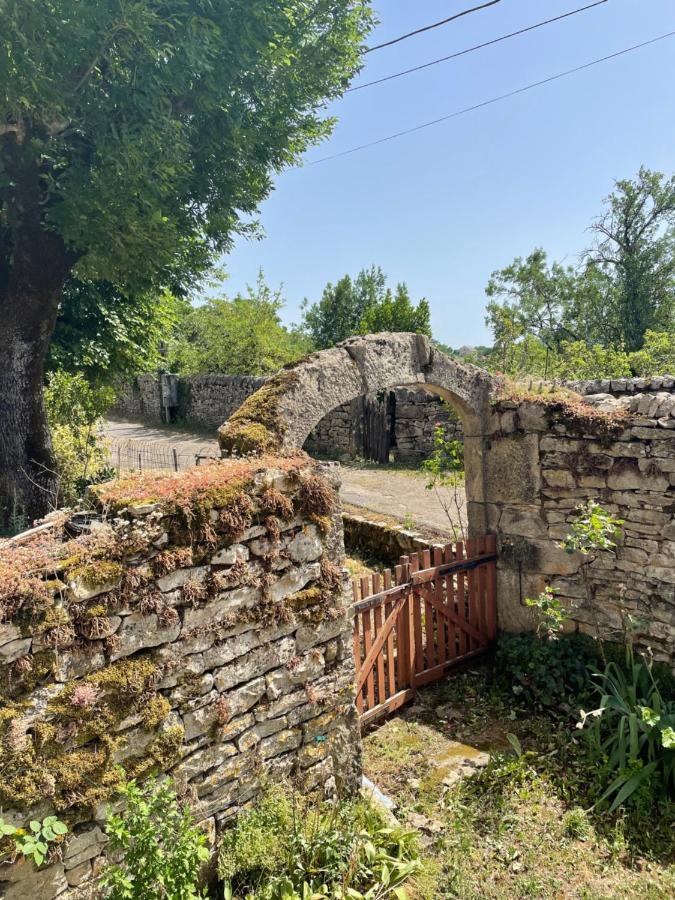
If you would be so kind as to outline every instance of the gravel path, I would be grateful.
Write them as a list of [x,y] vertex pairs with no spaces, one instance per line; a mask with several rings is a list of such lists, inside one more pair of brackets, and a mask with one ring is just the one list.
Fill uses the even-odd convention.
[[[426,490],[426,475],[410,470],[400,470],[368,466],[342,465],[341,472],[343,481],[341,495],[344,503],[413,524],[417,527],[425,527],[448,533],[449,521],[442,504],[435,491]],[[138,468],[139,453],[144,468],[177,468],[181,470],[191,466],[204,457],[218,457],[218,445],[216,440],[207,436],[161,427],[153,427],[126,421],[107,421],[105,429],[106,435],[111,443],[111,462],[125,469]],[[464,507],[464,496],[461,490],[461,506]]]

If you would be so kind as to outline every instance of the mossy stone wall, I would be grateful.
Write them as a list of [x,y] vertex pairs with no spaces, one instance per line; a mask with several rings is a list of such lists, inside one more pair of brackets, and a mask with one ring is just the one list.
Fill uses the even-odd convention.
[[103,861],[105,815],[122,779],[167,772],[214,838],[224,823],[257,794],[266,778],[291,778],[307,790],[351,793],[360,786],[360,737],[353,697],[354,671],[349,583],[344,571],[342,526],[337,499],[337,470],[299,454],[276,459],[222,461],[176,476],[144,476],[97,487],[92,497],[102,517],[77,538],[68,514],[55,515],[36,533],[0,543],[0,667],[2,674],[0,801],[3,818],[18,826],[56,811],[71,831],[51,864],[37,871],[26,863],[0,866],[0,894],[5,897],[75,898],[87,896]]

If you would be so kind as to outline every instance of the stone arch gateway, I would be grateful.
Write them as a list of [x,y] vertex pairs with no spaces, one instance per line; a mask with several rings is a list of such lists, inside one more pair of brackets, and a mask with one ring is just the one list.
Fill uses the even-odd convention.
[[425,336],[412,333],[380,333],[353,338],[333,348],[315,353],[277,374],[245,402],[219,430],[220,447],[225,454],[300,448],[320,420],[333,409],[362,395],[405,386],[427,389],[450,402],[462,419],[465,441],[467,506],[470,532],[474,534],[485,533],[487,524],[484,464],[490,417],[490,399],[494,380],[482,369],[459,364],[435,348]]

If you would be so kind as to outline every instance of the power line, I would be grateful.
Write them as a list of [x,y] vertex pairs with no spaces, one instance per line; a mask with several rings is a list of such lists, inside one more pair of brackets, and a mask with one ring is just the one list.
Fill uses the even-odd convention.
[[675,35],[675,30],[600,58],[514,90],[489,99],[438,118],[384,137],[304,164],[310,166],[325,162],[363,150],[424,129],[507,99],[573,74],[614,59],[641,48],[648,46]]
[[488,0],[490,1],[460,12],[452,16],[438,22],[423,27],[402,35],[396,38],[368,48],[364,52],[369,53],[393,45],[417,35],[436,28],[470,14],[495,5],[502,0]]
[[598,0],[590,4],[510,33],[420,65],[400,71],[384,77],[349,88],[345,93],[356,91],[392,80],[462,56],[481,49],[491,46],[509,39],[529,32],[549,24],[557,22],[608,2],[608,0]]

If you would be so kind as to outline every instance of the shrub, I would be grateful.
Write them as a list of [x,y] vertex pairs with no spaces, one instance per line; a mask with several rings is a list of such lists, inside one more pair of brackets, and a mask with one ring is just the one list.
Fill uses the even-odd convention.
[[190,811],[179,804],[170,782],[149,778],[142,787],[131,781],[120,790],[126,807],[121,814],[108,814],[106,829],[109,838],[108,851],[121,860],[106,866],[99,884],[104,896],[113,900],[158,900],[165,897],[174,900],[192,900],[204,895],[198,890],[197,883],[201,864],[209,858],[205,834],[195,826]]
[[307,799],[292,796],[282,787],[270,788],[253,809],[240,814],[232,829],[225,834],[219,853],[219,875],[224,880],[224,898],[245,898],[249,900],[341,900],[345,898],[374,900],[394,895],[403,898],[407,896],[403,885],[420,866],[412,835],[399,829],[386,828],[374,808],[364,801],[335,804],[324,802],[313,807]]
[[591,694],[592,684],[589,666],[598,660],[598,646],[592,639],[579,634],[563,635],[556,640],[544,639],[530,632],[518,634],[504,634],[500,636],[496,657],[497,674],[505,683],[510,685],[512,691],[526,706],[549,710],[577,705]]
[[599,684],[596,688],[601,697],[599,707],[589,712],[582,711],[578,728],[590,727],[586,733],[592,750],[606,762],[607,769],[613,779],[598,802],[613,798],[610,811],[625,803],[637,801],[640,796],[663,798],[675,794],[675,699],[664,699],[662,688],[646,658],[637,658],[630,643],[626,649],[626,664],[624,670],[614,661],[609,662],[602,673],[596,674]]
[[106,462],[106,447],[101,435],[101,417],[114,401],[114,392],[108,387],[92,387],[82,374],[73,375],[63,372],[56,372],[51,375],[45,391],[45,401],[50,427],[59,483],[59,494],[56,505],[72,505],[82,495],[87,485],[111,477],[112,473]]

